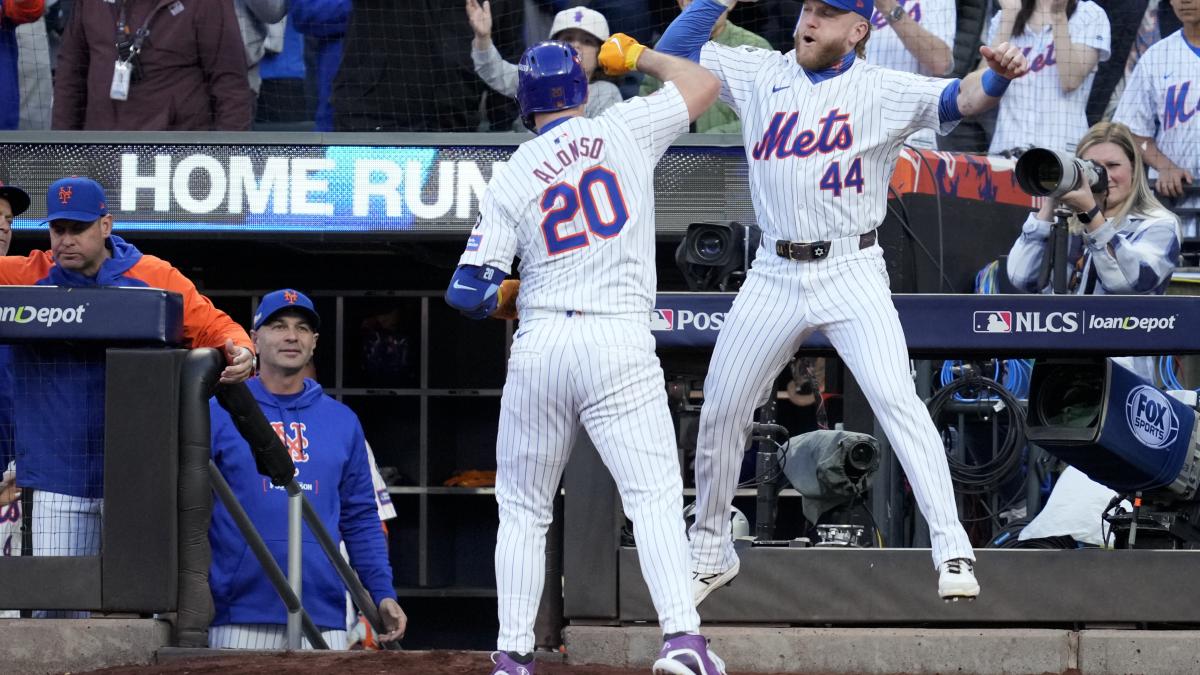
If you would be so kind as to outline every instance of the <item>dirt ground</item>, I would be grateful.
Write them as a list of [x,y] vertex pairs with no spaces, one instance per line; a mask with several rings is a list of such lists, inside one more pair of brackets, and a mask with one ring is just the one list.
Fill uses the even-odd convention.
[[[317,654],[313,653],[257,655],[219,656],[172,660],[157,665],[116,667],[72,675],[281,675],[287,673],[318,673],[338,675],[411,675],[475,674],[488,675],[492,664],[484,652],[434,652],[344,652],[333,654]],[[552,662],[538,662],[537,675],[647,675],[649,668],[627,669],[602,666],[569,665]],[[747,673],[731,672],[727,675],[751,675]]]

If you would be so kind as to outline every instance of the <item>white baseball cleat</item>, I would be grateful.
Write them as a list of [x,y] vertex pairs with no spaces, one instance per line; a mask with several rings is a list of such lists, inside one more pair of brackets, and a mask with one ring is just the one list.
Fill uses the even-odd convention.
[[963,558],[955,558],[942,563],[939,567],[939,576],[938,591],[941,598],[946,601],[957,601],[961,599],[975,600],[980,592],[980,587],[973,572],[973,561]]
[[740,571],[740,560],[735,560],[734,566],[722,572],[711,573],[703,572],[692,572],[692,592],[694,604],[696,607],[714,591],[722,586],[730,584]]

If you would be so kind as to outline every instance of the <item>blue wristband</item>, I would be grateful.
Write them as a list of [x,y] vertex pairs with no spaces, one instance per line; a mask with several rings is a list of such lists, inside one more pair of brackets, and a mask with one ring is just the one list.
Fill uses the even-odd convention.
[[1012,81],[989,69],[983,73],[981,82],[984,92],[991,97],[1001,97],[1005,92],[1011,82]]
[[957,102],[961,84],[961,80],[955,79],[946,86],[941,95],[939,105],[939,122],[944,123],[961,120],[963,116]]

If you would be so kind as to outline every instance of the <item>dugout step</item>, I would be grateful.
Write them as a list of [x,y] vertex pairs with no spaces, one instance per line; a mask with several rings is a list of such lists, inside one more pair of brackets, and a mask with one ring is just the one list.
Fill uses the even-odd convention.
[[[978,549],[976,571],[982,590],[977,603],[944,603],[937,593],[937,578],[929,549],[902,549],[755,547],[738,549],[741,567],[735,586],[718,589],[699,606],[704,623],[761,623],[807,625],[989,625],[1078,625],[1084,623],[1171,623],[1200,625],[1200,608],[1195,591],[1183,592],[1180,580],[1193,578],[1200,561],[1200,551],[1075,549],[1069,550]],[[623,546],[618,553],[618,618],[620,622],[654,621],[656,616],[638,566],[636,548]]]

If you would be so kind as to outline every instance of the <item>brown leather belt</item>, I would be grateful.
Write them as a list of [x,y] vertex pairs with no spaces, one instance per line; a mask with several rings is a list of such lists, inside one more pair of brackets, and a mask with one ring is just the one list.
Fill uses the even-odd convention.
[[[808,261],[826,258],[830,253],[832,246],[832,241],[819,241],[806,243],[777,240],[775,250],[778,256],[798,261]],[[876,230],[858,236],[858,249],[865,249],[875,244],[877,237]]]

